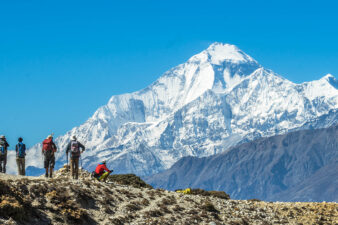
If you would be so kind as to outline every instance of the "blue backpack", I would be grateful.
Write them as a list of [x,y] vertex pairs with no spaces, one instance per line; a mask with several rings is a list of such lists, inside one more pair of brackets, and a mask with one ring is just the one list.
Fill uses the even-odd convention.
[[4,146],[1,145],[0,148],[0,155],[5,155],[6,150]]
[[17,147],[18,146],[17,156],[21,158],[24,158],[25,156],[25,151],[24,144],[22,143],[18,143]]

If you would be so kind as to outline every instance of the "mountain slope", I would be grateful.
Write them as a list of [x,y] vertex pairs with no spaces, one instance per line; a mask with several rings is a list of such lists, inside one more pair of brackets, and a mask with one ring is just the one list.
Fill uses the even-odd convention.
[[[338,108],[338,94],[335,77],[328,75],[319,80],[300,84],[295,84],[265,69],[249,56],[233,45],[214,43],[207,49],[192,57],[185,63],[171,69],[150,86],[138,92],[111,97],[108,104],[98,109],[89,120],[55,140],[61,151],[57,152],[57,161],[59,166],[65,162],[65,155],[64,148],[72,135],[76,135],[80,141],[86,145],[87,150],[83,156],[83,164],[85,168],[92,169],[99,160],[109,159],[108,165],[120,173],[130,172],[140,175],[150,175],[168,168],[183,156],[196,156],[200,157],[212,155],[223,151],[239,143],[287,132],[300,127],[309,120],[313,120]],[[29,152],[27,162],[29,166],[42,167],[40,145],[35,145]]]
[[172,190],[185,187],[197,187],[209,190],[223,190],[230,194],[231,198],[240,199],[258,198],[266,200],[283,201],[338,201],[337,183],[338,177],[338,142],[337,138],[338,132],[338,124],[329,128],[314,130],[303,130],[272,137],[259,139],[251,142],[239,145],[217,155],[202,158],[190,157],[183,158],[176,163],[168,170],[150,177],[146,181],[155,187]]
[[127,185],[122,185],[118,182],[110,183],[97,182],[89,177],[89,172],[81,171],[81,180],[75,181],[67,178],[67,172],[60,170],[55,173],[56,176],[52,179],[33,177],[12,176],[0,173],[0,224],[16,225],[37,224],[41,225],[58,224],[81,224],[86,225],[109,224],[117,225],[122,224],[171,224],[175,225],[188,224],[284,224],[337,224],[338,203],[276,203],[256,201],[231,200],[213,196],[188,195],[157,189]]

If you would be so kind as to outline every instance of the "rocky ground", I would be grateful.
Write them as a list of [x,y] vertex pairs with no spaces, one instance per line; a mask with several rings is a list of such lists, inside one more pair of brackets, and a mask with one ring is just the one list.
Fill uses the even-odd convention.
[[110,177],[113,183],[100,183],[92,179],[86,171],[81,171],[81,179],[77,181],[69,179],[66,169],[62,169],[56,172],[54,179],[46,179],[42,177],[27,177],[6,175],[0,174],[0,224],[211,224],[324,224],[338,224],[338,203],[305,203],[299,202],[293,203],[271,202],[265,202],[255,199],[245,201],[235,200],[230,200],[224,192],[205,192],[201,190],[196,190],[191,194],[176,193],[160,189],[152,189],[136,176],[130,175]]

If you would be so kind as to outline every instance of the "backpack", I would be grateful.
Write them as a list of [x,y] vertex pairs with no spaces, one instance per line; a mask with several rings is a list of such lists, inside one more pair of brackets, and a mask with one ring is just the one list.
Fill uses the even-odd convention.
[[0,145],[0,155],[5,155],[6,154],[6,150],[4,146]]
[[48,158],[53,156],[55,151],[57,150],[54,148],[52,139],[45,139],[43,142],[43,146],[42,151],[43,149],[43,155],[44,153],[45,157],[49,157]]
[[6,143],[4,141],[0,140],[0,155],[6,155],[7,152],[6,147]]
[[17,148],[18,146],[17,155],[18,157],[23,158],[24,158],[26,154],[25,153],[24,144],[22,143],[18,143]]
[[52,139],[47,139],[43,141],[43,148],[41,148],[45,151],[52,151],[53,149],[52,143]]
[[188,189],[182,190],[181,189],[175,190],[175,192],[180,193],[187,194],[191,194],[191,188],[186,188]]
[[72,141],[71,144],[71,156],[74,157],[78,157],[80,156],[80,152],[79,145],[77,141]]

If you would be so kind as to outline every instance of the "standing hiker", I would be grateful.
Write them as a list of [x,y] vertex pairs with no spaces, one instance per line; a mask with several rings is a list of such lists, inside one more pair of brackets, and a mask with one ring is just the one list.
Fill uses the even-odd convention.
[[[105,182],[108,177],[108,175],[112,172],[114,171],[109,170],[106,166],[106,160],[105,160],[101,163],[99,163],[94,172],[94,177],[100,181],[104,181]],[[105,171],[107,172],[104,172]]]
[[[66,148],[67,160],[68,158],[68,154],[70,151],[70,162],[71,174],[73,179],[78,179],[79,167],[79,159],[81,155],[85,149],[84,145],[83,145],[78,141],[77,140],[76,136],[72,136],[71,140],[67,146]],[[79,150],[81,149],[82,151]]]
[[7,149],[9,146],[9,144],[8,144],[4,135],[1,135],[0,138],[0,172],[5,173],[6,173],[7,154]]
[[25,176],[25,162],[26,148],[25,144],[22,143],[23,139],[21,137],[17,139],[19,143],[16,146],[15,151],[16,149],[16,160],[18,168],[18,175],[22,175]]
[[55,163],[55,155],[54,155],[57,150],[55,143],[54,144],[52,135],[50,135],[43,141],[42,152],[43,156],[44,154],[44,167],[46,171],[45,177],[47,178],[48,176],[48,170],[49,172],[49,177],[52,178],[53,170]]

